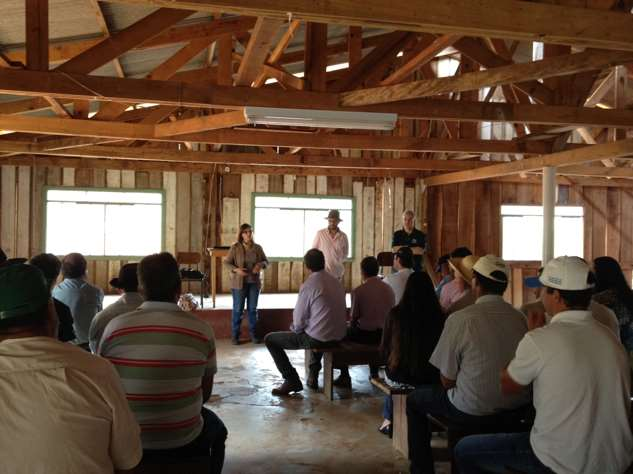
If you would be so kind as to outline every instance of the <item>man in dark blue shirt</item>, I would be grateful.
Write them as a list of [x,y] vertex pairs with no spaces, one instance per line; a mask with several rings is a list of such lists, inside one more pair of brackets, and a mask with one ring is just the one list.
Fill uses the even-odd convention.
[[422,261],[423,253],[426,247],[426,234],[414,227],[414,223],[415,217],[413,211],[407,209],[403,214],[403,229],[394,232],[392,240],[392,249],[395,253],[402,246],[410,247],[414,255],[414,271],[422,271]]

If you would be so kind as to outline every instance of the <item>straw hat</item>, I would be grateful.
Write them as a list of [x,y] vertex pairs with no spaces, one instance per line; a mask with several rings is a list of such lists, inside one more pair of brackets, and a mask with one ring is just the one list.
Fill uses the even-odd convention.
[[468,283],[470,283],[473,277],[473,268],[479,257],[473,255],[469,255],[462,258],[453,258],[449,259],[449,266],[454,270],[455,274],[464,280]]

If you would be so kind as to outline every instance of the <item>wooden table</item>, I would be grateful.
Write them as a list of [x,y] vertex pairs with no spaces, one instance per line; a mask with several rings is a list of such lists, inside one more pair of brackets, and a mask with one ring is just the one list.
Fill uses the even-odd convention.
[[[207,251],[210,257],[210,265],[211,269],[210,272],[211,288],[212,308],[216,308],[217,279],[216,281],[216,259],[220,259],[228,255],[229,249],[228,247],[213,247],[211,248],[207,248]],[[221,261],[219,265],[222,265]]]

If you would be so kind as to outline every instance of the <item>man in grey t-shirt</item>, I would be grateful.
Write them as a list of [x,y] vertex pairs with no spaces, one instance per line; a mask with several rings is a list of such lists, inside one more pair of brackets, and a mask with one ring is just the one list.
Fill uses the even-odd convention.
[[444,416],[457,423],[485,427],[503,425],[522,416],[524,407],[530,402],[530,393],[527,389],[509,397],[503,396],[498,379],[500,371],[505,368],[514,355],[517,345],[527,331],[527,324],[522,314],[504,301],[502,296],[508,284],[508,267],[500,257],[488,255],[477,260],[473,267],[472,290],[476,298],[475,304],[454,313],[447,319],[440,339],[429,361],[440,370],[442,387],[425,387],[416,390],[409,395],[407,403],[409,456],[411,461],[411,473],[433,472],[433,462],[430,444],[430,430],[427,419],[428,413]]

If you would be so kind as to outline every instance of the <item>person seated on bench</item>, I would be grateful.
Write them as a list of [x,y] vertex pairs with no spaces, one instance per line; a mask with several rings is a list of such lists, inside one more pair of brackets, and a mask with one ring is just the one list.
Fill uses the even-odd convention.
[[141,436],[145,455],[179,458],[211,456],[211,472],[219,474],[223,467],[227,430],[218,416],[203,406],[212,393],[214,375],[217,371],[214,333],[211,327],[192,314],[181,310],[177,304],[181,291],[181,278],[178,263],[171,254],[164,252],[147,256],[138,264],[138,279],[145,301],[134,311],[118,316],[107,324],[98,347],[99,353],[111,361],[119,373],[133,411],[141,427]]
[[443,285],[440,293],[438,297],[442,308],[446,312],[447,309],[464,294],[465,287],[463,281],[459,281],[456,277],[455,271],[453,267],[450,263],[450,259],[460,259],[473,254],[468,247],[458,247],[449,254],[448,266],[450,271],[450,281]]
[[399,303],[405,288],[408,277],[413,273],[413,255],[412,250],[408,247],[401,247],[394,253],[393,262],[393,267],[396,271],[388,275],[384,278],[384,282],[391,287],[395,296],[395,304]]
[[[271,394],[283,396],[303,390],[302,382],[284,350],[311,349],[329,348],[344,338],[347,329],[345,291],[339,280],[326,271],[324,254],[319,249],[311,249],[304,255],[304,262],[309,274],[299,291],[297,302],[293,312],[293,322],[289,331],[269,333],[265,338],[265,343],[279,371],[284,379],[283,384],[273,389]],[[307,384],[311,389],[318,390],[318,376],[321,369],[322,353],[311,351],[310,371]]]
[[[385,323],[381,348],[384,360],[387,361],[386,372],[389,379],[399,383],[419,387],[425,385],[438,385],[440,381],[438,369],[432,365],[428,361],[439,340],[444,324],[444,317],[430,277],[425,272],[415,272],[409,278],[402,298],[399,304],[390,311]],[[386,395],[383,413],[383,423],[379,430],[384,434],[391,435],[393,416],[393,402],[391,396]]]
[[[395,304],[395,297],[391,287],[382,281],[378,276],[379,267],[377,259],[372,256],[364,258],[360,264],[363,283],[351,292],[351,320],[345,340],[361,344],[376,345],[380,344],[386,317]],[[334,380],[333,385],[341,387],[351,388],[351,379],[347,367],[341,367],[340,376]],[[370,364],[370,378],[378,377],[378,367]]]
[[476,297],[476,303],[449,316],[446,321],[439,341],[430,359],[430,363],[439,369],[442,384],[446,390],[436,386],[417,389],[407,397],[408,437],[408,446],[412,474],[434,472],[432,452],[430,445],[431,434],[427,414],[443,416],[456,423],[472,426],[494,426],[511,418],[513,413],[530,402],[530,392],[526,389],[510,397],[502,395],[498,380],[498,374],[511,360],[519,342],[527,331],[526,320],[520,312],[504,301],[502,296],[507,288],[509,271],[506,264],[501,258],[491,255],[487,255],[478,259],[473,268],[472,286]]
[[630,404],[630,367],[627,353],[608,328],[596,321],[588,310],[594,279],[588,265],[578,257],[560,257],[548,262],[540,278],[545,290],[542,300],[548,313],[553,315],[551,323],[546,325],[542,314],[532,313],[529,323],[530,330],[520,342],[514,358],[501,374],[501,386],[504,393],[513,394],[523,391],[532,383],[536,416],[531,433],[479,435],[466,437],[457,444],[455,454],[460,473],[500,472],[507,468],[533,473],[623,473],[633,460],[633,438],[629,424]]
[[0,267],[0,392],[2,396],[2,409],[0,413],[0,454],[3,472],[17,474],[46,473],[56,474],[77,473],[110,474],[115,470],[127,470],[137,466],[142,456],[139,427],[128,405],[119,377],[110,363],[75,346],[57,340],[57,319],[47,283],[42,272],[33,265],[17,264]]
[[454,281],[457,285],[457,287],[462,289],[462,293],[447,307],[443,308],[447,316],[475,303],[476,298],[472,289],[471,284],[473,276],[473,267],[479,257],[471,255],[461,258],[450,258],[449,265],[454,271]]

